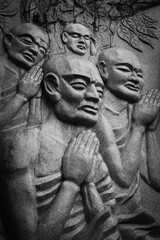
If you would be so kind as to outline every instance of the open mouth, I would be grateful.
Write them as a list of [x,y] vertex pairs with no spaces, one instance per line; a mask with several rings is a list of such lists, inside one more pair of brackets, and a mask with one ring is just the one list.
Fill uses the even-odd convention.
[[77,49],[78,48],[81,50],[86,50],[86,47],[83,45],[77,45]]
[[124,86],[126,87],[130,90],[132,91],[139,92],[140,89],[139,86],[136,85],[132,83],[129,83]]
[[29,61],[34,62],[35,61],[34,57],[30,54],[26,53],[23,53],[24,58]]
[[98,108],[92,106],[86,105],[80,108],[80,109],[90,114],[95,115],[97,114],[98,110]]

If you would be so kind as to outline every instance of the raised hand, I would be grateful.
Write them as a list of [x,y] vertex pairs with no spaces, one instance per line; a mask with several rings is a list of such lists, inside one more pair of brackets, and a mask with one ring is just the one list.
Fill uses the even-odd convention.
[[149,125],[153,123],[157,116],[160,108],[160,92],[156,89],[157,90],[152,90],[148,91],[146,95],[135,105],[133,113],[133,119],[132,117],[133,123],[137,126],[148,127]]
[[72,139],[67,148],[63,158],[62,168],[62,172],[65,179],[68,180],[72,181],[79,185],[81,185],[85,180],[91,170],[93,163],[94,156],[97,151],[99,143],[98,139],[96,137],[95,133],[94,133],[89,130],[87,131],[82,131],[77,137]]
[[101,155],[100,154],[99,152],[98,154],[99,146],[98,144],[97,146],[97,150],[96,148],[95,154],[93,160],[93,164],[91,170],[85,180],[86,183],[90,183],[93,182],[97,172],[103,160]]
[[18,86],[18,90],[17,94],[21,95],[22,96],[27,100],[35,96],[37,93],[40,87],[41,82],[43,77],[42,68],[38,65],[33,67],[32,67],[28,73],[25,73],[19,81]]

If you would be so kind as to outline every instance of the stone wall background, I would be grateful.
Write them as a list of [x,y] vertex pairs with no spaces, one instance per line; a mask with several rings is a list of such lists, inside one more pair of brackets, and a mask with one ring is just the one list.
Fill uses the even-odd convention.
[[[144,91],[153,88],[158,88],[160,91],[160,4],[159,0],[147,0],[142,2],[141,0],[100,0],[102,1],[82,0],[78,1],[74,0],[65,0],[61,1],[55,0],[4,0],[0,0],[0,55],[4,53],[3,44],[3,38],[4,32],[8,31],[13,26],[25,21],[34,22],[44,27],[47,27],[50,35],[51,43],[51,52],[58,53],[63,52],[63,47],[60,40],[60,34],[65,21],[73,21],[80,22],[87,25],[94,32],[98,39],[99,50],[101,47],[118,46],[124,47],[134,52],[138,56],[142,63],[144,69],[146,85],[145,86]],[[156,214],[160,216],[160,194],[149,188],[142,180],[141,187],[144,198],[144,204]],[[160,145],[160,123],[157,132],[157,136],[159,140],[159,147]],[[142,20],[141,16],[146,16],[146,21],[140,21]]]

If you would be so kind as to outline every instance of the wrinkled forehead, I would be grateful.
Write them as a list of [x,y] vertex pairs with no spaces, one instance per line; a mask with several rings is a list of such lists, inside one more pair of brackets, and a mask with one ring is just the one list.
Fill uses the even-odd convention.
[[66,71],[61,74],[65,76],[70,75],[75,75],[89,78],[92,81],[103,84],[103,82],[101,78],[97,69],[94,64],[93,64],[89,61],[78,61],[74,60],[69,62],[69,68],[64,70]]
[[113,60],[114,63],[118,63],[129,64],[133,66],[133,67],[138,69],[142,69],[142,67],[138,58],[135,54],[130,51],[129,51],[125,49],[118,49],[114,55]]
[[81,34],[82,35],[90,35],[90,32],[88,28],[80,24],[68,24],[70,25],[66,26],[65,31],[69,33],[73,33],[72,32]]
[[33,25],[32,26],[30,25],[26,26],[28,25],[25,25],[18,29],[17,33],[16,31],[16,36],[28,36],[32,37],[36,42],[37,39],[42,40],[40,41],[48,45],[48,41],[49,41],[47,33],[44,32],[44,31],[37,27]]

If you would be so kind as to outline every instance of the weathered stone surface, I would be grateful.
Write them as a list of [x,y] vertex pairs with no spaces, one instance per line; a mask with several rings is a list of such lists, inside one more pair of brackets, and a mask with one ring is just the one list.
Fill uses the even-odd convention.
[[[1,0],[0,5],[0,71],[1,75],[0,86],[0,177],[1,181],[0,186],[1,195],[0,236],[4,239],[102,239],[118,239],[117,218],[122,239],[137,239],[137,235],[142,234],[139,225],[143,228],[151,223],[153,239],[159,239],[159,228],[154,221],[158,219],[160,202],[159,189],[159,143],[160,139],[159,130],[159,63],[159,39],[160,35],[159,20],[159,1],[114,1],[67,1]],[[100,58],[99,70],[104,81],[105,88],[97,70],[91,62],[96,63],[101,49],[104,54]],[[114,215],[115,200],[119,205]],[[114,46],[122,47],[117,49],[104,50]],[[144,96],[143,101],[138,100],[143,91]],[[152,211],[152,217],[147,213]],[[105,60],[105,53],[109,55]],[[143,80],[141,66],[143,66]],[[26,22],[38,25],[26,24]],[[131,221],[133,218],[134,226]],[[144,210],[147,205],[147,211]]]

